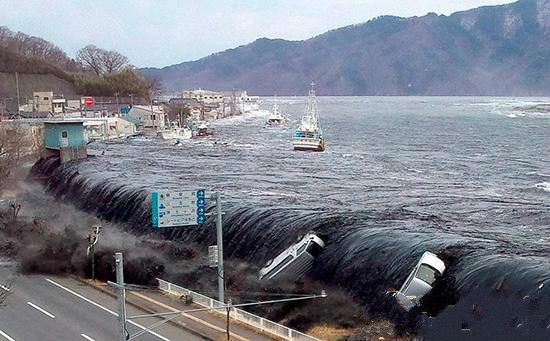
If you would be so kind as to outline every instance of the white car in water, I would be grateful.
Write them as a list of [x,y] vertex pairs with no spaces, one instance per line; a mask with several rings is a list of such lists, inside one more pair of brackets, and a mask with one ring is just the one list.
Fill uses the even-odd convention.
[[446,268],[444,262],[431,252],[425,252],[420,259],[402,286],[396,294],[396,297],[399,303],[408,311],[419,304],[420,299],[431,291],[435,282],[444,272]]
[[281,253],[276,257],[268,261],[264,268],[261,269],[259,273],[259,278],[262,280],[268,280],[278,278],[285,276],[290,276],[296,279],[300,277],[311,269],[315,258],[319,255],[326,244],[316,235],[309,233],[302,238],[297,243],[292,245]]

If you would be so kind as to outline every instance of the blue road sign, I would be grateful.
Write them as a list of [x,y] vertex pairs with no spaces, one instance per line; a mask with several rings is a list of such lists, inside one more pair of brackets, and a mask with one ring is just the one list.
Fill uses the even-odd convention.
[[184,226],[203,224],[206,222],[206,210],[205,189],[200,189],[193,191],[171,192],[152,192],[152,222],[153,228]]

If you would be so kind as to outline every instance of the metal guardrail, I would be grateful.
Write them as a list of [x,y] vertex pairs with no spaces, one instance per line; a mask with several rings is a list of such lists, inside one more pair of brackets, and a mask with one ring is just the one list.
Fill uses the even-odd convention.
[[[306,334],[258,316],[237,308],[231,308],[230,317],[235,320],[241,322],[259,330],[262,332],[266,332],[286,340],[293,341],[321,341],[321,340]],[[218,301],[201,294],[197,293],[185,288],[157,278],[159,285],[159,289],[174,295],[192,297],[193,302],[204,307],[214,308],[221,307],[220,310],[212,310],[218,313],[225,315],[226,311],[223,304]]]

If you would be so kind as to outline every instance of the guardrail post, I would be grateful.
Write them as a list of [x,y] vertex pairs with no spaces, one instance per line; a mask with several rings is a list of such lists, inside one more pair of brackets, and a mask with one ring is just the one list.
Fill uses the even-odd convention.
[[263,331],[264,329],[264,318],[260,318],[260,330]]
[[292,329],[288,328],[287,327],[288,333],[288,337],[287,339],[291,341],[292,341],[293,337],[292,339]]

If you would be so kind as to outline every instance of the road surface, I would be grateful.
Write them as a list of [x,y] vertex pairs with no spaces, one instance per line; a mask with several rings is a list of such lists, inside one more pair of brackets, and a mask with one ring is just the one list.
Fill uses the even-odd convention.
[[[81,283],[71,278],[40,275],[24,276],[20,275],[16,277],[10,289],[10,294],[0,309],[0,341],[54,341],[67,340],[98,341],[118,341],[118,329],[115,298],[108,294]],[[171,323],[167,323],[136,338],[137,341],[151,340],[156,341],[204,341],[205,339]],[[132,335],[160,320],[156,318],[147,318],[128,322],[128,332]],[[147,312],[127,304],[127,315],[147,314]],[[0,279],[7,277],[7,272],[0,271]]]

